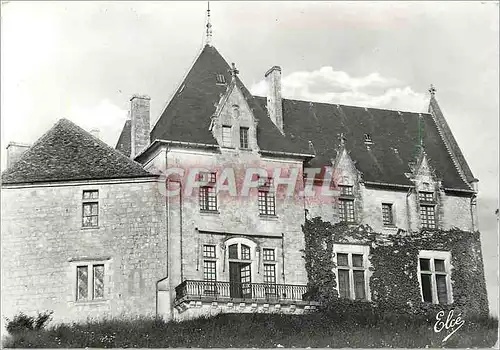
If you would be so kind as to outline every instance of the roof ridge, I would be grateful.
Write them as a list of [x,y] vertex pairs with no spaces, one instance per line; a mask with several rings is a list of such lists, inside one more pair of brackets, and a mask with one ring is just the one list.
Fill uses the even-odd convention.
[[[318,101],[306,100],[287,98],[282,98],[282,100],[286,100],[294,102],[298,102],[318,104],[331,106],[350,107],[358,108],[375,110],[384,111],[388,111],[404,113],[409,113],[426,115],[430,115],[432,113],[426,112],[421,112],[407,111],[387,108],[383,108],[369,107],[357,105],[349,105],[331,102],[324,102]],[[251,95],[254,97],[266,99],[266,96]]]
[[75,123],[65,118],[61,118],[61,120],[66,120],[73,127],[75,127],[86,134],[94,139],[94,140],[99,142],[100,144],[114,153],[127,160],[127,161],[135,163],[135,165],[139,166],[140,168],[144,170],[141,164],[137,162],[131,158],[124,155],[123,153],[112,147],[100,139],[81,127]]
[[2,173],[2,183],[21,183],[59,180],[61,181],[85,178],[91,179],[114,178],[146,177],[150,175],[139,163],[126,156],[72,121],[65,118],[61,118],[33,144],[31,148],[22,155],[18,161]]
[[2,176],[17,163],[25,158],[36,145],[40,144],[42,140],[46,139],[53,131],[55,128],[55,126],[59,124],[63,120],[67,120],[67,119],[63,117],[58,120],[46,131],[19,157],[14,164],[12,164],[10,168],[6,168],[1,174]]

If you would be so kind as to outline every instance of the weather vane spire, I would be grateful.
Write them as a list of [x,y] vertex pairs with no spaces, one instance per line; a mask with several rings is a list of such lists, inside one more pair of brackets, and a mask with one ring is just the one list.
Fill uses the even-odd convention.
[[208,0],[207,2],[207,15],[206,34],[206,44],[210,46],[212,41],[212,27],[210,19],[210,5]]
[[433,84],[431,84],[429,90],[428,90],[431,96],[435,96],[436,90],[436,89]]

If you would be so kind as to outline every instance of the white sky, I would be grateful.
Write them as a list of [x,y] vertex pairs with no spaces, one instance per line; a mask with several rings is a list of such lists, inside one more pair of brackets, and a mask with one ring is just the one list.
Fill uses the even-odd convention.
[[[283,90],[285,97],[415,111],[426,111],[428,86],[432,83],[436,86],[438,101],[457,140],[476,177],[480,179],[479,208],[490,303],[497,309],[498,282],[497,269],[498,246],[497,221],[494,211],[498,207],[499,17],[498,2],[226,2],[211,2],[214,44],[228,62],[236,62],[243,82],[256,94],[266,93],[262,75],[273,65],[281,65],[283,73]],[[69,118],[88,130],[98,127],[104,140],[114,147],[126,117],[129,98],[134,92],[152,96],[152,121],[156,119],[203,45],[206,2],[7,2],[2,5],[1,144],[2,170],[5,166],[5,147],[9,141],[32,143],[62,117]]]

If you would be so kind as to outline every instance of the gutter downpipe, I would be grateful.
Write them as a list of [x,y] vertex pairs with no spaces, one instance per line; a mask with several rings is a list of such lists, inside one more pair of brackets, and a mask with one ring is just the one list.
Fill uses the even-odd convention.
[[407,221],[408,235],[411,231],[411,218],[409,204],[409,196],[410,196],[412,192],[412,188],[410,187],[406,195],[406,205],[407,217]]
[[[169,270],[170,266],[169,261],[170,253],[169,255],[170,243],[170,206],[169,197],[166,192],[169,184],[170,180],[169,178],[165,178],[165,188],[164,186],[165,194],[165,199],[166,211],[165,215],[166,221],[166,230],[167,238],[166,236],[167,248],[166,271],[166,276],[162,278],[156,282],[156,317],[158,317],[158,301],[159,303],[158,294],[158,286],[160,282],[164,280],[169,278],[170,272]],[[170,303],[171,313],[173,319],[173,310],[172,303]]]
[[471,197],[470,202],[470,209],[472,225],[472,232],[476,231],[475,230],[476,223],[474,221],[474,212],[473,208],[474,204],[473,204],[475,199],[477,198],[476,194],[475,194]]

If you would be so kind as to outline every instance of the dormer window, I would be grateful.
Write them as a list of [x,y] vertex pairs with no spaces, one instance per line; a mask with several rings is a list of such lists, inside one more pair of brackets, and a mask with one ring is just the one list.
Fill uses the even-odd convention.
[[249,148],[248,135],[249,128],[245,127],[240,127],[240,148],[244,149],[248,149]]
[[341,196],[353,196],[353,186],[341,185],[339,185],[339,188]]
[[221,74],[217,74],[216,77],[216,82],[218,85],[222,85],[226,84],[225,76]]
[[432,192],[428,192],[420,191],[419,194],[419,200],[422,202],[434,202],[434,193]]
[[222,146],[225,147],[232,147],[232,139],[231,130],[232,130],[231,126],[228,126],[226,125],[222,127]]
[[351,223],[355,222],[355,214],[354,199],[353,186],[339,185],[340,195],[338,202],[338,210],[340,221]]
[[420,217],[422,228],[427,228],[434,229],[437,227],[436,218],[436,204],[434,198],[434,192],[428,192],[420,191],[419,194],[420,213]]

